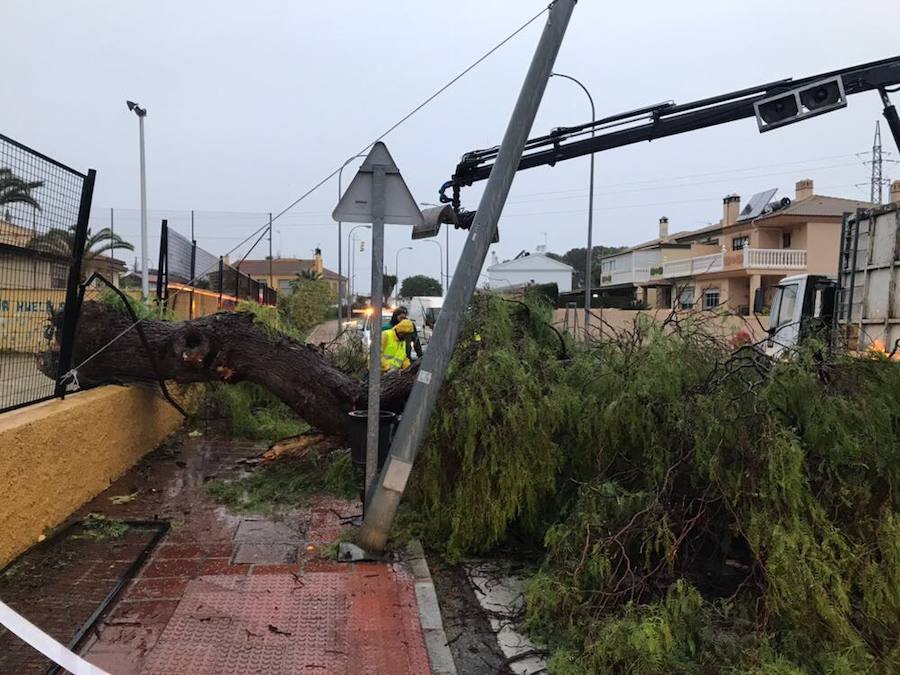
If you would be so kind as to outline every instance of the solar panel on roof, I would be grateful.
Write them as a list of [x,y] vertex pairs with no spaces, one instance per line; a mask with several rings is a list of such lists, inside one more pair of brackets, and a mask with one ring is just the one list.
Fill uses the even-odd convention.
[[762,214],[764,209],[772,199],[779,188],[773,188],[768,190],[754,194],[746,205],[739,214],[738,222],[754,218]]

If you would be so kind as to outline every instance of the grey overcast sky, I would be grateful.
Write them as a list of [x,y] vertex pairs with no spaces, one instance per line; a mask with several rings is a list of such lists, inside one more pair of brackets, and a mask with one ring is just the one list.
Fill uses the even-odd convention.
[[[113,206],[117,232],[139,244],[137,121],[123,103],[130,98],[147,107],[148,196],[153,260],[162,216],[184,234],[190,233],[188,210],[197,209],[196,237],[204,249],[223,254],[265,221],[265,212],[279,211],[546,4],[546,0],[436,2],[425,0],[287,2],[82,0],[5,0],[2,13],[7,64],[1,117],[3,133],[78,168],[99,170],[92,217],[95,229],[107,223]],[[599,117],[667,99],[683,102],[784,77],[799,77],[900,54],[895,27],[899,16],[896,0],[688,1],[607,2],[580,0],[555,68],[582,80],[593,93]],[[753,119],[597,155],[595,244],[632,244],[655,236],[659,216],[669,216],[672,230],[695,228],[719,219],[724,194],[748,195],[773,186],[791,197],[795,180],[812,177],[818,193],[865,199],[868,168],[856,154],[870,151],[881,104],[874,93],[851,97],[849,108],[760,136]],[[541,18],[385,140],[417,200],[431,202],[463,152],[499,142],[543,23]],[[543,243],[557,253],[584,244],[589,160],[583,158],[518,174],[501,225],[501,243],[494,247],[501,259]],[[284,256],[308,257],[320,245],[328,267],[337,269],[337,226],[329,219],[338,194],[333,180],[275,224],[274,251]],[[550,82],[532,134],[589,120],[588,100],[573,83],[557,79]],[[418,272],[438,276],[438,247],[408,240],[409,229],[389,226],[385,260],[392,273],[397,249],[412,244],[400,257],[401,277]],[[355,267],[359,289],[368,289],[368,246]],[[451,234],[451,266],[455,265],[465,235]],[[465,190],[465,204],[475,207],[481,187]],[[896,165],[886,165],[886,175],[900,177]],[[345,186],[353,176],[355,163],[345,173]],[[886,133],[884,147],[897,152]],[[250,257],[265,257],[262,247]]]

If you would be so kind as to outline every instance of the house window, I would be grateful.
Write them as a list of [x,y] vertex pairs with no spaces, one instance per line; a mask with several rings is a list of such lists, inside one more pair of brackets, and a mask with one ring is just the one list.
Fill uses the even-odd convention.
[[68,267],[64,265],[52,264],[51,269],[51,289],[62,289],[67,288],[68,272]]
[[720,305],[720,292],[718,288],[711,288],[704,291],[703,302],[703,310],[714,310]]
[[787,249],[791,247],[791,232],[782,232],[782,248]]
[[732,251],[738,251],[742,250],[746,247],[749,246],[750,240],[749,236],[740,236],[732,239]]
[[689,287],[681,290],[678,297],[677,304],[681,310],[688,310],[693,308],[694,302],[694,287]]

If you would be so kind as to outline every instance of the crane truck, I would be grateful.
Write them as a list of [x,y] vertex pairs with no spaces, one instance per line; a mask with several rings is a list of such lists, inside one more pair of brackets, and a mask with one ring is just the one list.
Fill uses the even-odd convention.
[[[776,287],[769,315],[768,337],[765,343],[766,353],[774,357],[782,356],[794,349],[804,340],[814,336],[834,342],[842,341],[853,352],[887,352],[894,358],[900,358],[900,203],[886,205],[845,215],[842,230],[837,273],[834,277],[808,274],[785,277]],[[754,312],[760,313],[763,302],[763,293],[758,288],[754,301]]]

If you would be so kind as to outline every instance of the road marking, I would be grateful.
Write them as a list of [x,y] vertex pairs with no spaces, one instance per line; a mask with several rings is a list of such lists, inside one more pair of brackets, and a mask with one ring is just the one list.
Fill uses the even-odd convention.
[[5,604],[0,601],[0,624],[8,629],[29,645],[74,675],[109,675],[107,672],[91,664],[65,647]]

